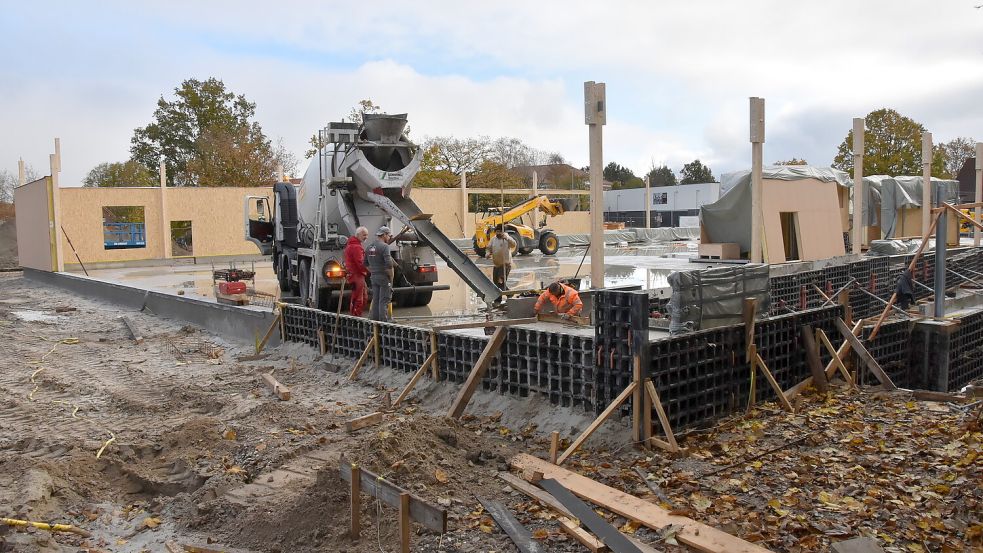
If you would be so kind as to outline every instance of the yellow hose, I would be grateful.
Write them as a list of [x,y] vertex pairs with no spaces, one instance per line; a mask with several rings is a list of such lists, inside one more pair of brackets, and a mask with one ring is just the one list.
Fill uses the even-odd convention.
[[90,533],[74,526],[65,524],[53,524],[6,518],[0,518],[0,522],[11,526],[22,527],[30,526],[42,530],[54,532],[64,532],[73,533],[87,538],[92,536]]

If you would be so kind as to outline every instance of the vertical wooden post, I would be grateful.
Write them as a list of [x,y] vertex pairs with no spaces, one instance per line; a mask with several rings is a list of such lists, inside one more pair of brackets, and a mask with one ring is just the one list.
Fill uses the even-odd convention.
[[[923,174],[922,209],[922,232],[925,232],[930,227],[931,221],[932,199],[931,165],[932,159],[932,135],[929,131],[922,134],[922,162]],[[948,214],[942,213],[943,218]],[[933,234],[929,232],[929,238]]]
[[467,175],[466,171],[462,171],[461,176],[461,191],[460,208],[461,212],[460,217],[461,217],[460,221],[462,234],[462,238],[468,238],[467,233],[467,223],[469,212],[469,197],[467,187]]
[[360,494],[361,490],[360,481],[360,470],[356,464],[352,463],[350,467],[351,472],[350,495],[351,524],[350,531],[352,538],[356,540],[360,538]]
[[646,176],[644,180],[645,186],[645,193],[644,197],[645,205],[645,229],[651,228],[651,188],[650,177]]
[[436,332],[431,332],[431,351],[433,355],[433,360],[431,364],[432,377],[435,382],[439,379],[439,372],[438,361],[439,357],[438,352],[438,340]]
[[761,207],[762,197],[762,182],[763,144],[765,140],[765,103],[763,98],[754,97],[750,99],[750,140],[752,144],[751,203],[751,232],[750,259],[752,263],[759,263],[765,261],[762,252],[762,211]]
[[632,396],[633,436],[635,441],[648,445],[648,438],[652,436],[651,415],[652,404],[645,391],[645,383],[649,378],[650,355],[649,351],[648,330],[650,300],[647,291],[631,292],[629,324],[631,331],[631,349],[633,365],[633,380],[636,386]]
[[163,157],[159,162],[160,202],[160,208],[159,213],[160,219],[161,245],[161,259],[167,259],[172,257],[171,244],[171,234],[167,200],[166,171],[166,167]]
[[[975,152],[975,168],[976,172],[975,185],[975,203],[983,202],[983,142],[977,142]],[[974,246],[980,246],[983,233],[979,227],[974,228]],[[975,219],[978,223],[983,222],[981,215],[983,212],[979,206],[974,209],[975,215]]]
[[853,148],[854,170],[854,186],[853,195],[854,201],[852,253],[859,254],[866,237],[863,228],[864,191],[863,184],[863,164],[864,144],[865,122],[864,118],[853,118]]
[[604,208],[603,193],[603,152],[602,130],[606,122],[606,83],[584,82],[585,122],[589,127],[589,150],[590,166],[589,177],[591,185],[590,196],[591,236],[589,249],[591,261],[591,289],[599,289],[604,287],[604,238],[603,215]]
[[400,541],[400,549],[401,553],[410,553],[410,494],[401,492],[400,497],[399,519]]
[[373,325],[373,336],[374,346],[373,344],[375,367],[380,369],[380,349],[379,326],[378,322]]
[[18,186],[23,186],[26,182],[26,170],[25,163],[21,157],[18,161]]
[[552,464],[556,464],[558,452],[559,442],[559,431],[552,431],[550,438],[550,448],[549,459]]

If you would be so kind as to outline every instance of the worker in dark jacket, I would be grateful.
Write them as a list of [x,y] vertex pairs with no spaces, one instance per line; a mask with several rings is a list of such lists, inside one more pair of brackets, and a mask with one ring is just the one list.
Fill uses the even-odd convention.
[[573,288],[558,281],[551,284],[539,297],[534,307],[534,311],[537,315],[541,312],[547,301],[553,304],[556,312],[560,317],[566,319],[579,314],[583,308],[583,304],[578,292]]
[[913,280],[911,271],[907,269],[899,276],[896,286],[897,302],[900,309],[907,311],[911,305],[917,303],[915,297]]
[[363,244],[368,238],[368,230],[364,227],[358,227],[354,235],[349,237],[344,252],[344,259],[347,281],[351,290],[350,313],[354,316],[361,317],[368,298],[368,291],[366,285],[366,278],[370,274],[365,265],[365,253]]
[[365,262],[371,275],[370,280],[372,297],[371,312],[371,320],[386,321],[390,320],[389,313],[389,307],[392,299],[394,274],[394,262],[389,250],[389,244],[392,238],[391,230],[387,226],[382,226],[376,231],[377,239],[365,248]]

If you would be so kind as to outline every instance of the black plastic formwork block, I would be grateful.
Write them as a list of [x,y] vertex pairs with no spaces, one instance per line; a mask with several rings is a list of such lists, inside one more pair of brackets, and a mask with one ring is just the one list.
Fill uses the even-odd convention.
[[983,377],[983,311],[980,311],[960,318],[959,327],[949,337],[949,346],[948,357],[949,361],[948,374],[948,389],[942,391],[954,392],[959,390],[968,384]]
[[381,364],[405,372],[416,372],[430,354],[431,343],[429,331],[425,329],[389,323],[378,323],[379,329]]
[[[923,386],[912,362],[912,352],[910,346],[912,342],[912,322],[905,320],[883,322],[873,342],[868,338],[874,327],[865,327],[859,337],[868,351],[889,377],[897,386],[907,388],[919,388]],[[875,376],[867,369],[864,363],[856,353],[851,350],[853,359],[853,366],[857,368],[859,384],[864,385],[875,385],[879,383]]]

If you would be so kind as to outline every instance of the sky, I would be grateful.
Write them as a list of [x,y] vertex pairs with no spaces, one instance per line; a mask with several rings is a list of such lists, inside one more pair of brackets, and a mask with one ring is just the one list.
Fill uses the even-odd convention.
[[583,82],[606,82],[608,119],[604,130],[604,163],[615,161],[642,175],[653,165],[667,164],[676,171],[697,157],[718,175],[750,167],[749,96],[766,98],[765,163],[802,157],[813,165],[828,166],[855,118],[887,106],[924,124],[938,143],[963,135],[983,139],[983,6],[983,0],[862,0],[812,2],[715,0],[623,2],[539,1],[290,2],[220,1],[93,2],[33,0],[0,3],[0,65],[7,77],[0,87],[0,169],[16,171],[18,157],[45,175],[55,136],[62,142],[62,186],[78,186],[91,168],[102,162],[127,160],[133,129],[149,124],[159,97],[170,98],[183,79],[216,77],[257,105],[256,118],[270,138],[279,140],[302,161],[307,139],[328,122],[345,116],[359,100],[369,98],[391,113],[408,112],[415,139],[439,135],[517,137],[534,148],[559,152],[576,167],[588,165],[588,133],[583,114]]

